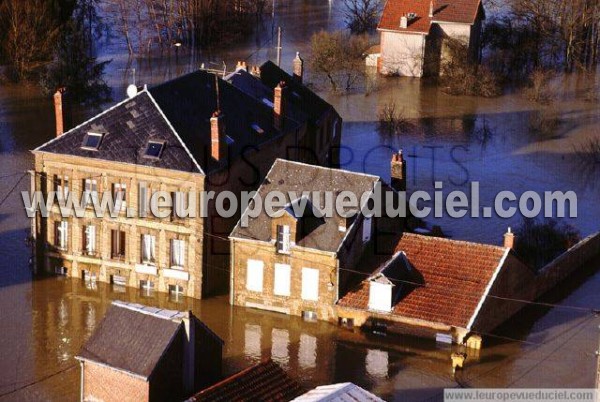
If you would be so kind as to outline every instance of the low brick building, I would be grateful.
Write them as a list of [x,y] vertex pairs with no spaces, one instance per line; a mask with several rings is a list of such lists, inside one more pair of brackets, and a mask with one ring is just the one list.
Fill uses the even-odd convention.
[[[139,288],[144,292],[161,291],[198,298],[226,290],[228,285],[229,245],[228,236],[240,215],[239,209],[230,219],[216,215],[214,198],[208,205],[206,218],[180,219],[172,213],[162,217],[140,214],[142,193],[149,199],[158,191],[190,193],[231,191],[235,194],[256,189],[277,157],[322,162],[336,160],[341,134],[341,119],[332,107],[302,85],[300,79],[290,75],[271,63],[266,63],[253,75],[240,68],[234,77],[242,77],[247,85],[237,85],[206,71],[197,71],[153,87],[143,89],[80,125],[63,133],[61,93],[56,93],[57,137],[33,150],[35,164],[32,187],[47,196],[54,190],[59,198],[88,196],[90,200],[98,199],[103,192],[121,195],[123,200],[117,207],[118,217],[97,217],[90,206],[85,211],[83,218],[63,217],[55,204],[47,218],[38,214],[33,225],[33,235],[36,241],[36,266],[39,271]],[[249,90],[246,86],[261,88],[260,94]]]
[[[363,214],[362,206],[347,216],[341,216],[336,209],[332,217],[322,216],[318,210],[325,207],[323,200],[327,192],[334,197],[346,191],[361,202],[371,199],[377,187],[384,193],[392,191],[378,176],[320,167],[278,159],[273,165],[259,189],[257,196],[266,201],[268,193],[275,191],[283,193],[287,205],[279,210],[277,217],[269,217],[263,207],[257,218],[249,218],[246,227],[239,221],[230,236],[232,253],[231,268],[231,304],[326,320],[332,319],[335,315],[334,308],[336,302],[349,284],[349,273],[365,250],[373,246],[376,230],[388,223],[378,218]],[[399,229],[400,222],[391,222],[392,229]],[[315,199],[315,193],[319,193],[322,199]]]
[[85,344],[77,357],[81,365],[81,401],[136,401],[179,401],[189,396],[199,389],[212,385],[220,379],[223,341],[191,313],[185,313],[120,302],[114,302],[92,336]]
[[298,382],[288,376],[282,368],[271,360],[267,360],[243,370],[225,379],[214,385],[199,392],[185,402],[235,402],[256,401],[287,402],[305,392]]

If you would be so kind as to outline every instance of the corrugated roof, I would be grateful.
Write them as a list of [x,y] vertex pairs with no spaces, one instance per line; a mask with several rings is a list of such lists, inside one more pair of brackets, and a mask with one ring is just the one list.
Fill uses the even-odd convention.
[[161,315],[165,310],[154,311],[143,306],[120,303],[113,303],[89,340],[85,344],[76,358],[104,365],[148,379],[174,338],[185,331],[181,319],[186,315],[184,313]]
[[271,360],[268,360],[241,371],[206,389],[201,391],[186,401],[189,402],[225,402],[262,401],[281,402],[288,401],[304,392],[299,383],[287,376],[283,369]]
[[338,383],[340,384],[335,384],[320,386],[292,400],[292,402],[370,402],[384,402],[384,400],[356,385],[352,383]]
[[[430,30],[432,22],[440,21],[438,22],[463,23],[470,24],[474,23],[481,6],[481,0],[435,0],[433,3],[433,16],[430,18],[431,0],[388,0],[385,5],[383,13],[378,26],[379,29],[411,33],[428,34]],[[410,13],[416,14],[416,18],[409,20],[406,28],[401,28],[400,23],[401,17]]]
[[[379,178],[375,176],[347,171],[316,166],[281,159],[277,159],[268,174],[263,183],[258,190],[258,195],[264,201],[268,193],[272,191],[282,192],[285,196],[285,203],[288,204],[294,200],[290,199],[289,192],[295,192],[298,198],[302,197],[304,192],[308,192],[307,197],[315,207],[323,207],[323,201],[312,199],[313,191],[320,192],[323,198],[325,192],[337,194],[343,191],[349,191],[355,194],[359,202],[363,194],[372,191]],[[335,252],[347,234],[339,230],[341,217],[311,219],[310,231],[304,234],[301,240],[297,244],[301,246],[326,251]],[[249,218],[247,227],[242,227],[239,222],[231,233],[231,237],[242,238],[267,242],[271,240],[271,218],[266,213],[262,207],[257,218]]]
[[[410,292],[401,296],[394,306],[391,314],[436,323],[459,327],[467,328],[478,310],[479,305],[504,258],[508,250],[503,247],[404,233],[396,246],[396,252],[401,251],[405,253],[410,264],[421,278],[417,283],[423,283],[423,286],[413,286]],[[368,309],[369,293],[369,285],[364,281],[338,301],[339,306],[360,309]],[[371,262],[363,260],[360,264],[368,264]]]

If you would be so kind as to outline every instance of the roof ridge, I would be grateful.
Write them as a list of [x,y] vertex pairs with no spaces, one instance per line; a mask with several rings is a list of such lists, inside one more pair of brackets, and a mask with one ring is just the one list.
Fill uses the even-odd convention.
[[370,178],[374,178],[378,180],[382,180],[383,179],[379,176],[367,173],[357,172],[345,169],[328,167],[319,165],[315,165],[307,163],[285,159],[283,158],[277,158],[274,163],[273,166],[278,162],[294,164],[308,167],[318,169],[340,172],[344,174],[356,175]]
[[459,240],[433,236],[428,236],[415,233],[408,232],[404,232],[401,237],[399,241],[400,241],[406,236],[418,238],[427,241],[442,241],[450,243],[467,245],[494,249],[498,251],[504,251],[508,248],[501,246],[486,243],[482,243],[465,240]]
[[183,140],[177,132],[172,124],[158,103],[148,90],[145,89],[151,101],[158,111],[167,124],[170,129],[182,146],[185,151],[191,159],[201,174],[205,174],[205,173]]

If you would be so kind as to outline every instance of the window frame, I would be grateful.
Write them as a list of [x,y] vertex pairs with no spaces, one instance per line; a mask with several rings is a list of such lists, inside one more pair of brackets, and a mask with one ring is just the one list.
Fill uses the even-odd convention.
[[[91,132],[87,132],[82,142],[81,148],[85,150],[94,151],[98,151],[103,139],[104,135],[103,133]],[[87,140],[91,138],[92,137],[100,137],[96,146],[93,146],[87,145]]]
[[[246,265],[246,290],[253,292],[262,293],[264,289],[264,271],[265,265],[263,260],[248,259]],[[260,282],[259,280],[253,278],[260,278]],[[252,280],[248,279],[252,277]]]
[[[143,156],[144,158],[157,160],[161,157],[165,147],[166,141],[160,140],[148,140],[148,141],[144,150]],[[151,145],[159,145],[160,147],[157,155],[149,155],[148,152],[150,149]]]
[[[274,268],[274,276],[273,295],[287,297],[291,296],[291,265],[287,264],[275,263]],[[284,279],[284,291],[282,291],[281,279],[282,271],[287,269],[286,275],[287,275]]]

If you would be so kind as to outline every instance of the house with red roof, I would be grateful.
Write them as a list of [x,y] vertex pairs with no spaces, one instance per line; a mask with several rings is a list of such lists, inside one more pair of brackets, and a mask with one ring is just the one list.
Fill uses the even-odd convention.
[[469,57],[473,60],[477,60],[482,24],[485,14],[481,0],[387,0],[378,28],[380,35],[380,53],[377,65],[379,72],[385,75],[396,75],[414,77],[419,77],[439,74],[441,64],[449,55],[447,45],[449,39],[460,40],[468,49]]

